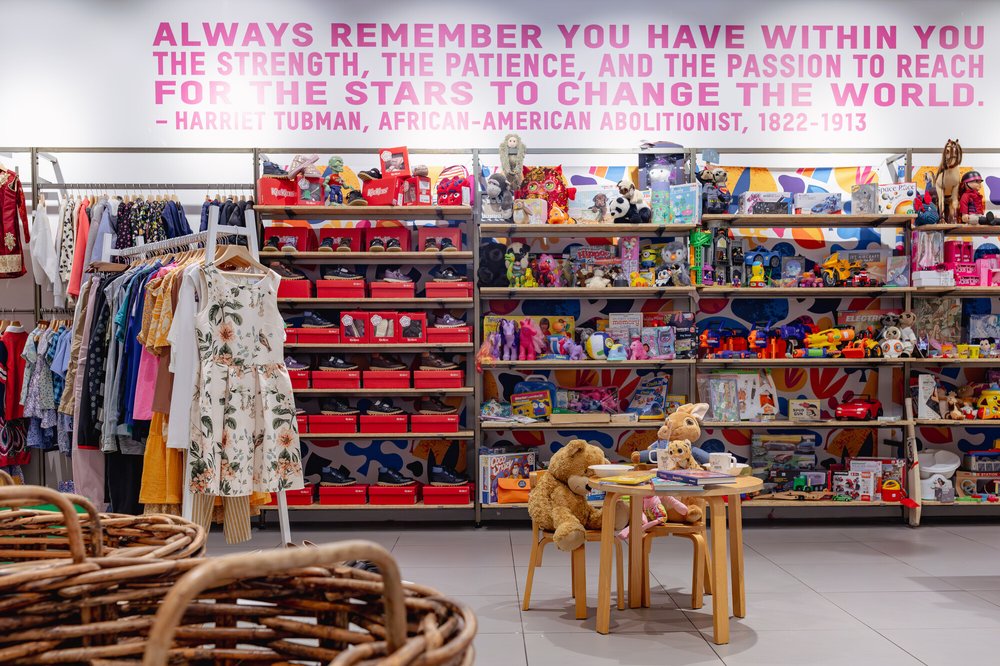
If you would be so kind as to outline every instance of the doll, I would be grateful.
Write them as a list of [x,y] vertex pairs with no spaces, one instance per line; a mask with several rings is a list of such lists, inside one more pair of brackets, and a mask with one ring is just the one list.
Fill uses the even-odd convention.
[[343,183],[341,175],[344,168],[343,158],[339,156],[332,156],[328,162],[329,174],[326,178],[324,184],[326,192],[326,201],[327,205],[339,205],[343,204]]
[[[643,518],[642,531],[647,532],[654,527],[668,522],[668,512],[664,505],[664,501],[681,516],[686,516],[689,508],[677,498],[670,496],[661,497],[656,495],[643,497]],[[618,533],[618,537],[623,540],[627,540],[629,536],[629,527],[627,526]],[[633,501],[639,498],[633,498],[629,501]]]
[[486,196],[487,200],[495,209],[499,211],[502,219],[506,222],[511,222],[513,218],[513,196],[506,178],[503,173],[496,172],[490,175],[486,182]]
[[983,182],[981,174],[977,171],[968,171],[962,178],[959,188],[959,215],[962,222],[970,224],[993,224],[994,214],[985,210],[985,199],[982,192]]
[[504,175],[511,191],[517,190],[520,186],[523,179],[523,169],[525,157],[526,147],[522,139],[516,134],[510,133],[505,136],[499,148],[500,168]]
[[[959,217],[959,207],[960,167],[963,156],[963,152],[958,140],[949,139],[942,153],[940,165],[934,175],[934,185],[937,192],[938,202],[938,209],[943,222],[957,222]],[[948,207],[944,207],[947,199]]]

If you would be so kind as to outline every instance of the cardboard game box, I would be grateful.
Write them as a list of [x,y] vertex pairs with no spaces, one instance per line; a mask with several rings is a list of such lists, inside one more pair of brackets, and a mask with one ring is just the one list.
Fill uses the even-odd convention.
[[536,466],[536,456],[535,452],[511,453],[493,453],[487,449],[479,455],[480,470],[479,481],[479,490],[482,503],[487,504],[497,503],[498,479],[503,478],[522,478],[527,479]]

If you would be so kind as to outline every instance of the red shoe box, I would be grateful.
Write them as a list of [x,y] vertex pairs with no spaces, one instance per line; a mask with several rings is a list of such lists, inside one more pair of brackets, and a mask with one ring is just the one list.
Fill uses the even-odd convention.
[[[312,484],[307,484],[302,489],[286,491],[286,498],[288,506],[301,506],[313,504],[314,488]],[[276,493],[271,493],[271,499],[267,505],[277,505],[277,497]]]
[[428,281],[425,285],[425,294],[427,298],[471,298],[472,294],[472,281],[446,282],[440,282]]
[[340,337],[342,343],[369,343],[369,338],[368,313],[360,311],[341,312],[340,319],[341,326]]
[[335,434],[339,433],[350,434],[358,432],[358,417],[355,415],[309,415],[309,432],[312,434]]
[[431,182],[427,176],[410,176],[402,180],[400,187],[397,193],[397,205],[409,206],[418,205],[432,205]]
[[458,414],[436,415],[429,415],[415,414],[410,416],[411,428],[411,432],[418,433],[452,433],[458,431],[459,418]]
[[360,422],[361,428],[360,432],[365,433],[407,433],[409,415],[405,414],[399,414],[397,415],[360,415]]
[[427,485],[422,488],[424,503],[430,505],[468,505],[471,501],[471,493],[472,483],[456,486],[437,486]]
[[345,227],[341,228],[323,228],[319,230],[319,244],[321,247],[323,239],[334,238],[334,253],[338,254],[335,249],[339,246],[341,239],[348,239],[351,251],[354,252],[364,252],[367,248],[362,245],[362,229],[355,227]]
[[316,293],[318,298],[328,298],[361,299],[365,298],[365,279],[345,280],[318,279],[316,283]]
[[390,174],[394,176],[407,177],[411,174],[409,153],[406,146],[383,148],[378,148],[378,153],[380,161],[380,167],[383,174]]
[[[396,312],[380,311],[369,313],[369,321],[370,341],[373,343],[395,343],[398,339],[398,316]],[[385,335],[378,335],[381,331]]]
[[374,206],[391,206],[402,200],[402,188],[405,178],[394,176],[388,176],[380,179],[367,180],[362,182],[362,195],[368,204]]
[[296,419],[298,430],[300,434],[304,434],[309,432],[308,415],[297,415]]
[[295,328],[285,328],[285,343],[294,343],[298,342],[298,334],[301,329]]
[[[364,246],[367,251],[373,239],[378,238],[385,242],[392,238],[398,240],[402,252],[408,252],[412,249],[410,242],[411,238],[410,229],[406,227],[394,226],[378,226],[365,229],[365,237]],[[392,255],[392,251],[385,254]]]
[[453,388],[460,388],[464,386],[464,370],[415,370],[413,373],[413,388],[424,389]]
[[292,389],[306,389],[310,388],[310,372],[307,370],[291,370],[288,372],[291,382]]
[[[316,238],[309,228],[297,226],[277,226],[264,228],[264,239],[265,245],[270,237],[278,237],[281,245],[289,243],[295,247],[297,251],[310,251],[315,249]],[[262,253],[262,259],[265,259],[268,255],[273,256],[295,254],[291,252],[282,251],[278,252],[266,252]]]
[[[288,178],[265,176],[258,179],[257,188],[257,202],[262,205],[281,205],[292,206],[298,204],[299,196],[298,184]],[[265,231],[265,242],[268,236]]]
[[426,339],[428,343],[469,343],[472,339],[472,328],[468,326],[447,328],[445,327],[429,327],[426,332]]
[[280,298],[308,298],[312,297],[312,282],[304,279],[298,280],[280,279],[277,295]]
[[311,386],[315,389],[361,389],[361,372],[354,370],[344,370],[324,371],[320,370],[311,372]]
[[415,505],[419,498],[420,492],[420,484],[415,483],[407,486],[383,486],[371,485],[368,492],[370,505]]
[[[424,251],[426,238],[432,238],[437,239],[437,243],[440,247],[440,240],[443,238],[449,238],[456,250],[462,250],[462,233],[460,228],[452,227],[423,226],[418,228],[417,248]],[[447,257],[449,253],[445,252],[442,257]]]
[[415,297],[415,284],[411,282],[409,283],[404,283],[377,281],[370,284],[371,298],[401,299],[411,299]]
[[363,384],[364,388],[410,388],[411,380],[411,372],[406,370],[402,371],[388,370],[366,370],[363,374]]
[[[399,313],[398,318],[399,328],[398,341],[404,343],[425,343],[427,326],[427,316],[425,312],[411,313]],[[411,326],[415,321],[419,326],[419,332],[415,331],[415,327]]]
[[337,344],[341,341],[340,328],[301,328],[296,330],[295,338],[297,344]]
[[367,496],[369,485],[357,484],[350,486],[341,486],[337,487],[323,486],[319,486],[318,490],[319,504],[322,505],[339,506],[348,505],[363,505],[367,503]]

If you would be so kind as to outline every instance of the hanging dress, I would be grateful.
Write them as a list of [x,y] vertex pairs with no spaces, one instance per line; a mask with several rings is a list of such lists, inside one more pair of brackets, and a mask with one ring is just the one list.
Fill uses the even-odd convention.
[[[27,244],[30,238],[25,198],[21,182],[16,173],[0,167],[0,278],[17,278],[26,273],[22,244]],[[20,230],[23,229],[23,237]]]

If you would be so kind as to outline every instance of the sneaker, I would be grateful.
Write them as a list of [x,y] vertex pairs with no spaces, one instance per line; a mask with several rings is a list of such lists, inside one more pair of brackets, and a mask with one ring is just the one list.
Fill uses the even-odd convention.
[[263,163],[263,175],[268,176],[288,177],[288,172],[277,164],[269,160],[267,156],[262,154],[261,156]]
[[309,365],[300,361],[292,356],[287,356],[284,360],[285,365],[288,370],[307,370],[309,367]]
[[411,174],[414,176],[428,176],[429,172],[429,168],[423,164],[414,165],[411,169]]
[[457,364],[438,355],[432,353],[428,353],[421,357],[420,366],[420,370],[452,370],[458,368]]
[[280,239],[276,236],[272,236],[267,239],[265,244],[261,250],[261,252],[276,252],[280,251]]
[[286,252],[297,252],[298,250],[294,242],[284,242],[280,243],[280,247],[281,251]]
[[319,370],[326,371],[339,371],[356,370],[358,366],[345,360],[343,357],[332,355],[320,361],[318,365]]
[[323,239],[317,251],[324,252],[332,252],[335,250],[334,243],[335,240],[334,237],[328,237]]
[[346,205],[359,206],[367,206],[368,202],[364,198],[360,190],[352,189],[348,194],[345,200]]
[[382,174],[378,168],[373,168],[368,170],[359,172],[357,175],[360,180],[365,181],[376,180],[382,178]]
[[425,241],[423,251],[428,252],[435,251],[440,251],[440,247],[438,246],[437,239],[432,237],[425,238]]
[[391,402],[381,398],[377,398],[371,403],[366,410],[366,414],[373,415],[395,415],[402,414],[403,410],[394,406]]
[[426,415],[431,415],[452,414],[457,412],[457,408],[446,404],[436,397],[421,397],[416,404],[416,411],[421,414]]
[[370,242],[368,250],[370,252],[384,252],[386,248],[385,243],[381,238],[373,238]]
[[403,273],[398,269],[389,269],[384,272],[383,280],[387,282],[404,283],[412,283],[413,281],[411,277]]
[[370,364],[370,370],[387,370],[396,371],[405,370],[407,366],[397,358],[391,355],[373,354]]
[[320,486],[333,487],[343,487],[357,484],[357,480],[350,476],[349,470],[344,466],[340,466],[339,468],[327,467],[322,468],[320,474]]
[[351,269],[345,266],[324,266],[321,271],[321,279],[328,280],[352,280],[361,279],[361,276]]
[[438,271],[433,277],[433,281],[440,282],[455,282],[464,280],[465,276],[460,273],[452,266],[445,266]]
[[450,314],[447,313],[436,318],[434,325],[435,328],[453,328],[462,327],[466,325],[465,321],[454,317]]
[[337,246],[336,249],[337,252],[352,252],[351,243],[351,239],[347,237],[341,237]]
[[327,320],[321,316],[311,312],[305,312],[301,322],[300,326],[306,328],[335,328],[338,326],[332,322]]
[[351,415],[358,414],[359,410],[353,407],[337,398],[329,398],[321,401],[320,406],[320,413],[326,415]]
[[414,480],[404,476],[397,470],[385,468],[380,466],[379,468],[377,485],[382,486],[408,486],[416,483]]
[[468,477],[459,473],[451,467],[443,464],[438,464],[432,449],[428,455],[427,463],[428,473],[428,480],[431,486],[457,486],[469,483]]
[[288,178],[293,178],[301,172],[308,177],[321,178],[321,174],[314,166],[319,159],[318,155],[313,154],[311,155],[295,155],[291,162],[288,174]]
[[458,249],[452,242],[450,238],[445,237],[441,239],[440,247],[440,251],[445,252],[451,252],[458,251]]
[[385,250],[388,252],[401,252],[402,250],[399,240],[396,238],[388,238],[385,243]]
[[306,275],[300,271],[292,268],[279,261],[273,261],[268,263],[268,266],[271,270],[278,274],[282,280],[300,280],[307,279]]

